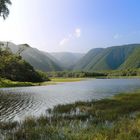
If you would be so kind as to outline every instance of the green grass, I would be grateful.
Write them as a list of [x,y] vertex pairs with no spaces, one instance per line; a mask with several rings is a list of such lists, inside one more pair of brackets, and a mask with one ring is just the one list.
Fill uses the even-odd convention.
[[32,86],[35,85],[31,82],[21,82],[13,81],[5,79],[0,79],[0,88],[5,87],[15,87],[28,86]]
[[129,79],[140,78],[140,76],[108,76],[105,78],[112,79]]
[[43,82],[39,83],[34,83],[35,86],[40,86],[38,85],[42,86],[53,85],[64,82],[76,82],[81,81],[87,79],[85,78],[65,78],[61,77],[63,78],[51,78],[50,81]]
[[63,105],[59,105],[56,107],[54,107],[54,113],[70,113],[73,108],[79,108],[83,113],[87,113],[89,115],[94,116],[94,120],[101,122],[107,121],[111,121],[119,119],[121,117],[126,115],[126,116],[133,112],[140,111],[140,93],[133,93],[129,94],[121,94],[117,95],[110,99],[104,99],[96,101],[86,102],[77,102],[74,104]]
[[[51,81],[41,82],[35,82],[37,83],[29,82],[23,82],[13,81],[6,79],[2,79],[1,77],[0,82],[0,88],[5,87],[15,87],[30,86],[44,86],[57,84],[63,82],[76,82],[84,80],[88,79],[86,78],[52,78]],[[133,78],[140,78],[140,76],[109,76],[105,77],[101,76],[102,77],[94,77],[98,79],[99,78],[104,78],[102,79],[107,78],[107,79],[110,78],[108,79],[118,78],[116,79],[121,78],[130,78],[128,79]]]
[[51,82],[74,82],[84,80],[87,78],[53,78],[52,77]]
[[2,132],[6,132],[6,140],[12,140],[14,135],[15,140],[25,139],[26,140],[80,140],[136,140],[140,140],[140,91],[138,91],[130,94],[119,94],[111,98],[104,99],[95,101],[85,102],[78,102],[71,104],[63,105],[59,105],[55,107],[46,111],[47,116],[41,116],[37,118],[32,117],[26,118],[23,122],[19,123],[19,122],[0,123],[0,129]]
[[5,87],[15,87],[30,86],[39,86],[52,85],[62,82],[74,82],[83,80],[86,78],[52,78],[51,81],[41,82],[34,83],[32,82],[23,82],[13,81],[6,79],[1,78],[0,81],[0,88]]

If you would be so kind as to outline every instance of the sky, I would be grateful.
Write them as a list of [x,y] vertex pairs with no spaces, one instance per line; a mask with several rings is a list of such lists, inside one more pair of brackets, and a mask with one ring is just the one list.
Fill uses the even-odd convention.
[[11,0],[13,5],[9,6],[10,12],[9,16],[6,20],[0,19],[0,41],[10,41],[16,44],[26,43],[35,48],[48,52],[79,52],[84,53],[88,51],[93,48],[114,46],[132,43],[140,43],[140,0]]

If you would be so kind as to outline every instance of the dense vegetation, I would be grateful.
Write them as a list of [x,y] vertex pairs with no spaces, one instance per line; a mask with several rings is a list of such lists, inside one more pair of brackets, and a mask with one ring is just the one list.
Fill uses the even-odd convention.
[[0,16],[2,16],[4,20],[5,19],[7,18],[9,14],[9,10],[8,5],[11,5],[12,4],[10,0],[0,0]]
[[[62,71],[66,70],[81,71],[92,72],[96,71],[111,70],[118,70],[133,69],[140,68],[140,44],[133,44],[103,48],[98,48],[90,50],[87,54],[71,53],[66,52],[54,53],[47,53],[31,47],[27,44],[16,45],[10,42],[8,42],[8,46],[12,51],[12,52],[16,54],[19,50],[24,50],[20,53],[22,57],[36,69],[46,72],[51,71]],[[7,42],[1,42],[1,44],[4,44],[3,47],[7,47]]]
[[104,71],[92,72],[76,71],[60,71],[54,72],[56,71],[52,72],[46,72],[46,75],[51,78],[106,78],[121,77],[139,77],[140,75],[140,69],[126,69],[124,70],[114,70]]
[[135,68],[139,68],[140,66],[140,44],[130,44],[128,45],[118,46],[106,48],[105,49],[101,48],[95,49],[90,50],[80,61],[75,65],[74,70],[93,71],[102,70],[113,70],[122,69]]
[[[76,78],[95,77],[108,77],[108,78],[116,76],[140,76],[140,70],[138,69],[128,69],[122,70],[124,69],[109,71],[91,72],[77,71],[57,71],[49,72],[45,73],[41,71],[37,71],[28,63],[24,60],[22,58],[19,53],[15,53],[21,51],[18,51],[19,47],[17,47],[14,53],[16,54],[13,54],[8,46],[3,48],[1,46],[0,53],[0,58],[1,56],[0,63],[0,77],[8,79],[15,81],[19,81],[26,82],[26,81],[31,82],[38,82],[47,81],[49,80],[48,77],[53,78],[61,78],[59,77],[66,78]],[[1,79],[1,85],[7,85],[5,86],[12,85],[16,85],[18,84],[8,82],[5,80],[7,82],[3,82]],[[99,48],[99,50],[97,49],[99,52],[100,50]],[[28,45],[27,48],[29,47]],[[26,83],[25,85],[27,85]],[[30,86],[30,83],[29,84]]]
[[7,79],[0,78],[0,88],[1,88],[5,87],[3,88],[8,87],[20,87],[25,86],[23,87],[27,86],[30,86],[39,85],[39,83],[25,82],[12,81]]
[[48,79],[43,78],[46,76],[41,76],[43,75],[34,70],[34,68],[28,63],[24,60],[22,58],[20,55],[15,55],[11,52],[9,48],[8,47],[5,49],[0,48],[0,77],[8,79],[15,81],[19,81],[26,82],[26,81],[31,82],[40,82],[46,80]]
[[104,72],[106,71],[103,72],[106,73],[107,77],[112,77],[117,76],[115,77],[122,76],[126,77],[133,76],[140,76],[140,69],[127,69],[123,70],[118,70],[108,71]]
[[12,140],[13,138],[16,140],[22,139],[29,140],[46,140],[44,139],[51,140],[53,139],[58,140],[98,140],[140,140],[140,92],[128,94],[123,94],[117,95],[112,98],[95,101],[85,102],[77,102],[73,104],[63,105],[59,105],[55,107],[46,111],[46,116],[42,116],[38,118],[28,118],[22,122],[16,122],[0,123],[0,128],[2,136],[6,137],[6,140]]
[[134,52],[130,55],[126,61],[120,66],[120,69],[129,69],[140,68],[140,47],[136,48],[135,48]]
[[3,48],[8,46],[12,51],[15,55],[16,54],[20,52],[20,54],[25,61],[32,65],[35,69],[46,72],[49,71],[58,71],[62,70],[61,66],[59,66],[59,63],[57,63],[52,59],[48,53],[41,51],[35,48],[30,47],[28,44],[23,44],[17,45],[10,42],[2,42],[0,43],[3,47]]
[[[34,68],[45,72],[48,71],[58,71],[63,70],[60,68],[62,67],[58,65],[60,64],[58,64],[51,59],[50,58],[48,54],[48,53],[40,51],[37,49],[30,47],[29,47],[25,49],[25,52],[24,50],[22,54],[21,52],[21,55],[23,58],[24,59],[31,64]],[[19,45],[19,47],[23,47],[27,44],[22,44],[24,45]]]
[[106,76],[107,76],[106,73],[101,72],[103,73],[99,72],[84,72],[80,71],[82,72],[78,71],[60,71],[56,72],[49,72],[45,73],[49,76],[47,77],[56,77],[71,78],[78,78],[91,77]]

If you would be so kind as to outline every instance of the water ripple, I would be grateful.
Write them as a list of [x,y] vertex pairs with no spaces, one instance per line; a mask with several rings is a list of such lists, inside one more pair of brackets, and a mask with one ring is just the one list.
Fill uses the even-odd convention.
[[43,113],[45,113],[46,108],[51,108],[56,105],[61,104],[71,103],[79,100],[83,101],[95,99],[99,99],[112,96],[118,93],[118,92],[131,91],[139,88],[140,86],[140,79],[108,79],[101,79],[99,80],[89,80],[85,81],[68,83],[55,85],[44,86],[30,87],[5,88],[0,89],[0,121],[9,120],[15,120],[13,119],[20,120],[24,118],[24,117],[32,115],[37,116]]

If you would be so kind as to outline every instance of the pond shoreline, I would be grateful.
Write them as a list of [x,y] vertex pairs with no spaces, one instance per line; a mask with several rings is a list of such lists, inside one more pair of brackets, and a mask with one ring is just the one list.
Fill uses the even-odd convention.
[[32,82],[23,82],[13,81],[6,79],[1,79],[0,82],[0,88],[20,87],[36,86],[42,86],[53,85],[61,83],[70,82],[76,82],[85,80],[90,79],[140,79],[140,76],[110,76],[108,77],[104,76],[106,77],[100,76],[102,77],[93,77],[77,78],[65,78],[61,77],[57,78],[51,78],[51,81],[41,82],[34,83]]
[[90,140],[94,139],[99,140],[104,140],[104,137],[106,140],[115,139],[128,139],[126,138],[136,139],[136,140],[140,138],[140,133],[138,133],[140,128],[139,121],[140,123],[140,91],[133,92],[126,94],[118,94],[110,98],[107,98],[95,101],[82,102],[78,102],[65,105],[58,105],[53,108],[46,111],[47,116],[34,117],[30,117],[26,118],[23,122],[10,122],[6,123],[2,122],[0,124],[0,130],[6,132],[6,138],[13,138],[13,134],[16,139],[22,139],[26,136],[26,140],[38,140],[42,137],[50,139],[54,139],[61,140],[62,138],[70,140],[70,139],[79,140],[77,139],[85,140],[89,139]]
[[16,87],[21,87],[36,86],[42,86],[53,85],[64,82],[76,82],[88,79],[86,78],[52,78],[51,81],[41,82],[34,83],[32,82],[23,82],[13,81],[6,79],[1,79],[0,82],[0,88]]

